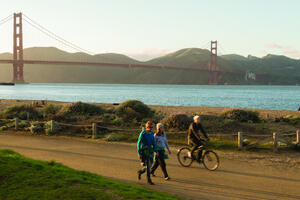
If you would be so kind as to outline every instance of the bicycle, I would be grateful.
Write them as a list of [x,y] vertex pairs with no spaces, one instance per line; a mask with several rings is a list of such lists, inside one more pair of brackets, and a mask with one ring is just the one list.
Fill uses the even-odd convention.
[[215,171],[219,166],[220,165],[219,156],[213,151],[208,149],[206,144],[204,144],[200,146],[194,151],[194,154],[197,154],[197,157],[196,155],[192,156],[191,153],[191,149],[188,147],[182,147],[182,148],[178,150],[177,157],[180,164],[184,167],[189,167],[196,159],[199,155],[200,150],[202,150],[202,156],[200,160],[199,159],[199,164],[203,164],[205,168],[211,171]]

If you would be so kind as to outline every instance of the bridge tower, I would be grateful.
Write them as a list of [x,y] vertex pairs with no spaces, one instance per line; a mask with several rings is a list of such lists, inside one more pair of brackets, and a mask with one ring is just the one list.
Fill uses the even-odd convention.
[[217,65],[217,41],[211,41],[210,58],[209,73],[210,71],[209,80],[209,84],[212,85],[217,85],[217,74],[218,70]]
[[13,82],[16,83],[24,83],[23,70],[24,63],[23,62],[23,36],[22,17],[22,13],[14,13],[14,17],[13,34]]

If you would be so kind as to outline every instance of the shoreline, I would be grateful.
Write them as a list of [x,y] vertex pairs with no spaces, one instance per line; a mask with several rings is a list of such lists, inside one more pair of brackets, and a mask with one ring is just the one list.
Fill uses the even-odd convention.
[[[260,116],[264,119],[274,119],[279,117],[283,117],[288,115],[292,115],[300,117],[300,111],[294,110],[281,110],[259,109],[252,108],[232,107],[224,107],[202,106],[179,106],[157,105],[148,105],[149,107],[164,113],[168,115],[168,114],[175,113],[194,114],[207,115],[213,115],[220,116],[223,112],[228,110],[235,109],[249,110],[258,112]],[[44,100],[33,100],[13,99],[0,99],[0,110],[1,110],[13,105],[24,104],[32,104],[32,102],[39,102],[44,101],[48,104],[66,104],[74,102],[66,101]],[[103,106],[105,108],[113,107],[117,107],[117,105],[113,105],[116,103],[106,103],[86,102],[82,102],[86,103]]]
[[[246,109],[281,110],[296,111],[299,107],[300,96],[298,95],[300,87],[280,86],[267,86],[263,85],[258,87],[249,85],[239,86],[226,86],[220,85],[216,86],[200,85],[172,85],[122,84],[32,84],[31,87],[24,85],[8,88],[0,87],[0,98],[4,99],[43,100],[72,102],[79,101],[93,103],[118,103],[130,99],[134,99],[139,100],[149,105],[162,106],[209,107],[228,107],[233,108],[238,107]],[[153,92],[146,92],[146,90]]]

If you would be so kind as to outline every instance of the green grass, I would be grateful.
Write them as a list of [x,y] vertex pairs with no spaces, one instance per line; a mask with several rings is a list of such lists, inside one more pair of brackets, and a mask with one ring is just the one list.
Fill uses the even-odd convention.
[[24,199],[33,200],[37,199],[74,200],[96,200],[101,199],[105,200],[124,199],[149,199],[174,200],[179,198],[168,194],[154,191],[150,189],[101,177],[101,176],[83,171],[78,171],[67,167],[53,161],[49,162],[39,161],[26,158],[19,154],[9,150],[0,150],[0,199],[11,200]]
[[237,146],[237,141],[226,139],[214,139],[214,138],[210,140],[209,144],[209,148],[221,150],[224,149],[224,150],[227,149],[237,149],[238,145]]
[[[232,150],[237,149],[238,146],[236,141],[228,139],[223,139],[211,138],[210,143],[209,141],[208,147],[209,149],[226,150]],[[187,144],[187,140],[177,139],[168,139],[169,144],[173,144],[178,146],[186,146]]]
[[[208,145],[208,148],[212,149],[225,150],[237,150],[238,146],[237,141],[236,139],[224,138],[218,138],[212,137],[214,138],[210,138],[210,141]],[[109,134],[108,134],[103,138],[107,141],[111,141],[111,142],[115,141],[122,142],[137,142],[138,138],[138,135],[135,135],[123,133],[111,133]],[[168,136],[168,143],[171,145],[182,146],[186,146],[187,144],[187,139],[179,138]],[[107,139],[110,138],[112,139]]]

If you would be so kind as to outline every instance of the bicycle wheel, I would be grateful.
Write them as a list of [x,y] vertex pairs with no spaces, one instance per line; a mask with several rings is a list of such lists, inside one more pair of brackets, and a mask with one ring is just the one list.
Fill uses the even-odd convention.
[[211,150],[205,152],[202,159],[204,167],[209,170],[212,171],[216,170],[219,166],[219,158],[217,154],[213,151],[209,151]]
[[177,156],[179,163],[184,167],[188,167],[192,164],[193,160],[191,157],[191,150],[189,149],[190,148],[184,147],[182,148],[178,151]]

